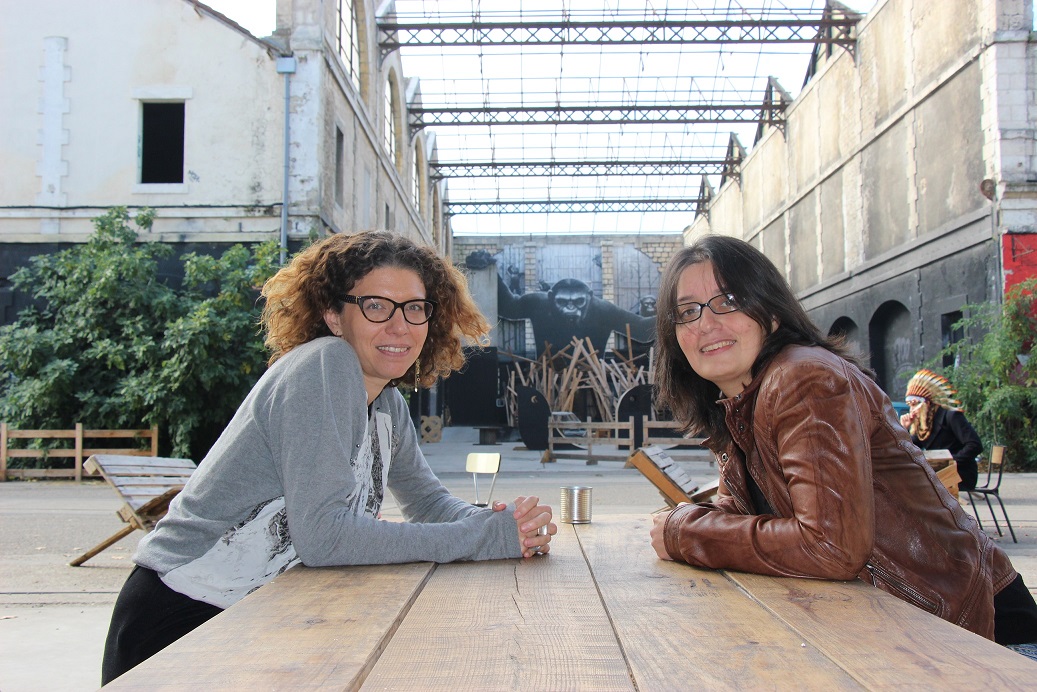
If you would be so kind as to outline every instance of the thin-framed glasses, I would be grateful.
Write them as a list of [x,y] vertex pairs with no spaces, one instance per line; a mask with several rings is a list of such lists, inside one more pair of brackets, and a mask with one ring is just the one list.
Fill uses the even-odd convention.
[[343,298],[343,302],[357,304],[365,318],[369,321],[375,323],[383,323],[389,321],[398,309],[400,309],[406,321],[413,325],[421,325],[427,323],[433,315],[436,305],[434,301],[423,299],[416,299],[405,301],[401,303],[382,296],[359,296],[347,295]]
[[679,324],[686,324],[696,321],[701,317],[703,310],[707,307],[715,314],[719,315],[738,311],[739,307],[733,294],[727,293],[715,296],[703,303],[693,301],[677,304],[674,313],[674,323]]

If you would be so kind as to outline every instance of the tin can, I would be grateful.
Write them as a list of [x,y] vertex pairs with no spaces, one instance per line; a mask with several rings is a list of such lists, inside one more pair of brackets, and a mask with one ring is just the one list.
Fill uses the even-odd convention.
[[560,519],[562,523],[579,524],[591,523],[591,511],[592,487],[584,486],[561,486]]

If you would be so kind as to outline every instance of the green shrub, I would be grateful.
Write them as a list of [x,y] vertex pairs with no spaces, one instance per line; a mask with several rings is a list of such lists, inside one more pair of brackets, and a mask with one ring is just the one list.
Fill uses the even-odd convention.
[[[14,324],[0,328],[0,417],[14,427],[67,429],[82,421],[87,428],[133,428],[159,425],[162,454],[201,459],[265,367],[266,357],[258,327],[258,288],[277,269],[277,243],[264,243],[251,249],[236,244],[217,258],[192,254],[183,256],[185,273],[182,287],[176,290],[156,279],[158,260],[171,254],[171,247],[158,243],[139,243],[126,209],[116,207],[94,220],[95,232],[86,243],[56,253],[38,256],[12,275],[13,286],[34,296],[34,306],[22,311]],[[150,229],[154,215],[146,209],[132,221],[142,232]]]
[[964,328],[967,335],[983,335],[978,338],[962,340],[944,349],[940,357],[953,354],[955,365],[940,370],[957,388],[965,413],[976,428],[988,450],[992,444],[1008,445],[1008,464],[1015,470],[1037,471],[1037,428],[1034,424],[1037,416],[1037,359],[1030,358],[1037,335],[1037,279],[1031,279],[1008,290],[1003,306],[973,305],[967,308],[969,316],[954,326]]

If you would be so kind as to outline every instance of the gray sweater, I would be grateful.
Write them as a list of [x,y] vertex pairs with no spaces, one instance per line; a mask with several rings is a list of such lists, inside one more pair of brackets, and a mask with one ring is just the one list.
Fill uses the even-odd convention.
[[[276,362],[259,380],[155,530],[141,540],[133,561],[156,571],[171,589],[224,608],[297,563],[316,566],[512,558],[522,556],[513,508],[500,512],[477,508],[449,494],[429,468],[421,452],[403,397],[395,388],[387,387],[368,409],[362,373],[354,350],[342,339],[329,336],[298,346]],[[395,496],[407,523],[377,519],[385,487]]]

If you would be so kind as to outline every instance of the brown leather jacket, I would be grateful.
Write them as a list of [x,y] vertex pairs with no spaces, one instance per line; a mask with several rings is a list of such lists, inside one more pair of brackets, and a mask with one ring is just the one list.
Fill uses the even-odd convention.
[[[665,546],[670,556],[696,566],[773,575],[840,580],[861,579],[921,608],[993,640],[993,596],[1017,576],[1007,555],[986,535],[941,484],[902,426],[887,396],[875,382],[850,363],[820,347],[789,346],[739,396],[721,401],[735,445],[716,450],[722,484],[716,504],[682,505],[669,514],[664,529]],[[773,514],[757,514],[747,486],[747,468],[773,510]]]

